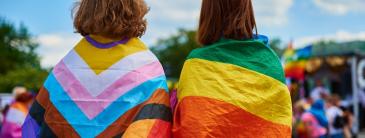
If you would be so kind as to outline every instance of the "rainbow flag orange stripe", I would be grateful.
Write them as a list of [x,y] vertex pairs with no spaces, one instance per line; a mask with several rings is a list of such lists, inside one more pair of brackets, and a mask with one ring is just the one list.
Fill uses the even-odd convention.
[[195,50],[190,55],[184,65],[178,88],[178,103],[174,117],[173,136],[176,137],[275,137],[291,137],[291,122],[292,114],[290,94],[285,84],[284,73],[278,58],[265,44],[258,40],[243,41],[229,40],[221,40],[219,43]]

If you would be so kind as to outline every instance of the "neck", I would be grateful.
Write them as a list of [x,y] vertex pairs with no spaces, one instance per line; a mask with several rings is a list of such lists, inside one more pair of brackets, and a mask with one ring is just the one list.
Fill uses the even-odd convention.
[[96,41],[100,43],[109,43],[121,40],[123,38],[117,38],[119,39],[113,38],[108,38],[103,36],[97,35],[90,35],[91,38]]

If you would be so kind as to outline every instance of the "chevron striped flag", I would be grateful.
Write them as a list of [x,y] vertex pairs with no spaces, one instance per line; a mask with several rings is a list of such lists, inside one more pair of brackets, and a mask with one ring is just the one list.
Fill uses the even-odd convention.
[[46,80],[37,97],[23,126],[23,137],[29,138],[38,137],[61,137],[68,138],[79,137],[86,138],[103,137],[107,138],[114,137],[167,137],[171,135],[171,112],[169,102],[169,96],[167,89],[166,78],[161,64],[151,51],[137,38],[125,39],[115,42],[111,42],[102,37],[94,36],[87,36],[78,43],[54,68]]
[[284,72],[277,56],[263,41],[257,40],[251,40],[243,41],[223,39],[215,44],[194,50],[190,55],[184,65],[178,88],[178,102],[174,116],[173,136],[178,138],[182,137],[186,137],[190,138],[195,137],[239,137],[258,138],[262,137],[269,138],[291,138],[291,132],[292,111],[290,94],[285,84]]

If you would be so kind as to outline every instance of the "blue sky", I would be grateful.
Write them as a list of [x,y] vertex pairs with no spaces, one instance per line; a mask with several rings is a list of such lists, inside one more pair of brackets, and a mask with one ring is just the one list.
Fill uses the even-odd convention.
[[[365,40],[365,7],[365,0],[253,0],[257,19],[259,33],[267,35],[272,38],[282,38],[286,43],[293,39],[295,47],[301,47],[316,41],[323,39],[340,41]],[[35,37],[40,44],[39,52],[42,57],[42,65],[48,67],[52,66],[69,51],[80,38],[80,36],[74,33],[72,24],[71,11],[73,4],[76,0],[0,0],[0,16],[18,25],[22,22]],[[164,38],[176,32],[178,28],[182,28],[195,29],[198,21],[199,11],[201,0],[145,0],[151,9],[147,17],[149,24],[146,34],[142,39],[149,45],[154,45],[158,38]]]

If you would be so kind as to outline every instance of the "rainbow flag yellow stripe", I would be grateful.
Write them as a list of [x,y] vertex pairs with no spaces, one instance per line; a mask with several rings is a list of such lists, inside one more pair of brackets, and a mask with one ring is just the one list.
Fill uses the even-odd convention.
[[185,64],[181,76],[178,89],[178,103],[174,117],[173,135],[177,137],[204,137],[208,136],[219,137],[235,137],[239,136],[254,137],[291,137],[291,122],[292,114],[290,94],[284,82],[284,75],[283,70],[277,56],[263,43],[255,40],[247,41],[222,40],[214,45],[198,49],[192,52]]

